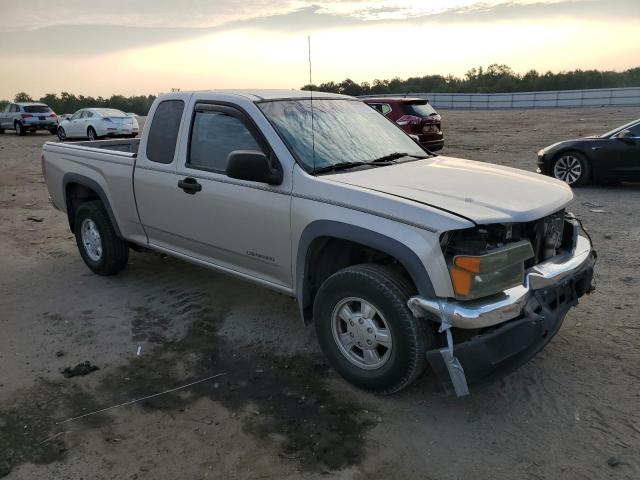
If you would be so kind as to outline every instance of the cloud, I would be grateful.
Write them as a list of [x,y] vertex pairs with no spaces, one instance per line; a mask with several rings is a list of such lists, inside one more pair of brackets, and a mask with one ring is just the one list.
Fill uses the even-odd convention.
[[[6,55],[58,55],[62,56],[98,54],[158,44],[244,28],[289,33],[310,32],[338,28],[355,28],[380,25],[513,21],[522,20],[542,20],[555,17],[624,20],[640,18],[637,0],[588,0],[523,3],[512,1],[497,3],[475,3],[470,6],[450,8],[440,12],[414,13],[399,5],[382,4],[378,7],[354,8],[359,2],[353,2],[354,7],[349,13],[332,13],[331,6],[336,0],[318,0],[313,4],[291,9],[292,2],[283,3],[275,0],[257,0],[242,2],[234,0],[218,0],[214,2],[202,0],[185,0],[178,2],[167,0],[140,0],[134,3],[123,0],[111,0],[111,7],[121,7],[122,16],[99,15],[103,21],[121,19],[119,24],[91,24],[93,16],[73,16],[65,12],[55,17],[85,22],[81,24],[51,25],[34,28],[23,27],[18,31],[0,31],[0,44],[4,46]],[[145,10],[153,13],[143,22],[136,24],[134,20],[143,17]],[[167,24],[201,24],[205,26],[188,26],[168,27]],[[86,1],[71,0],[65,7],[82,4]],[[219,22],[222,17],[230,20]]]

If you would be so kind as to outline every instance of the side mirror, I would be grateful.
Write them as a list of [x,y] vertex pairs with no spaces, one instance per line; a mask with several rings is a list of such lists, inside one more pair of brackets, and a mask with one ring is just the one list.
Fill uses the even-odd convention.
[[279,169],[272,168],[269,161],[264,153],[257,151],[241,150],[232,151],[228,156],[227,161],[226,175],[231,178],[250,181],[265,183],[272,185],[278,185],[282,183],[283,177],[283,172]]
[[629,130],[623,130],[617,134],[616,139],[617,139],[625,143],[635,143],[634,134]]

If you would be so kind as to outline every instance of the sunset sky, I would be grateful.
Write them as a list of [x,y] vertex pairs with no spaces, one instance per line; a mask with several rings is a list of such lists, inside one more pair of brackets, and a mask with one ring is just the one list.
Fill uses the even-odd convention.
[[0,0],[0,98],[11,98],[20,90],[35,96],[64,91],[86,95],[137,94],[160,93],[171,89],[262,88],[298,88],[308,82],[307,35],[312,37],[313,83],[350,78],[356,81],[435,74],[463,75],[471,67],[505,62],[518,72],[598,68],[621,70],[640,65],[640,0],[537,0],[391,0],[387,1],[289,0],[113,0],[106,2],[32,0],[23,2]]

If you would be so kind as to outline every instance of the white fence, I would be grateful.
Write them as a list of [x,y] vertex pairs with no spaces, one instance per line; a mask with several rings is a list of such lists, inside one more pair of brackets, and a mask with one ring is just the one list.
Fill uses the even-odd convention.
[[625,88],[552,91],[503,93],[486,94],[470,93],[423,93],[376,95],[377,96],[399,96],[426,97],[435,108],[444,109],[493,109],[518,108],[586,107],[617,106],[640,106],[640,87]]

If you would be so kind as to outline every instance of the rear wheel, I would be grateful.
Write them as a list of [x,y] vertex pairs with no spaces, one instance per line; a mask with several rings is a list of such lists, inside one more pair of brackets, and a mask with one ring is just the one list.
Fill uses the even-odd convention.
[[16,122],[15,125],[15,130],[17,135],[20,136],[24,136],[26,135],[26,131],[24,127],[20,122]]
[[58,127],[57,131],[57,135],[60,141],[65,141],[67,138],[66,133],[63,127]]
[[587,159],[581,154],[577,152],[565,152],[558,155],[555,159],[552,166],[552,174],[555,178],[563,181],[573,187],[581,186],[586,184],[590,177],[590,165]]
[[57,134],[58,130],[57,126],[49,129],[50,134],[55,135]]
[[321,286],[314,303],[314,322],[319,343],[328,361],[338,373],[355,386],[380,394],[392,394],[408,386],[423,372],[426,365],[425,351],[435,344],[435,336],[422,329],[420,324],[407,307],[407,302],[414,290],[410,283],[390,268],[374,264],[362,264],[343,269],[328,278]]
[[92,201],[83,204],[77,209],[74,226],[77,246],[85,263],[94,273],[106,276],[116,274],[124,268],[128,261],[128,246],[126,242],[118,237],[105,209],[100,201]]
[[92,140],[97,140],[98,138],[97,134],[94,128],[93,127],[89,127],[87,131],[87,135],[89,139],[89,140],[94,141]]

